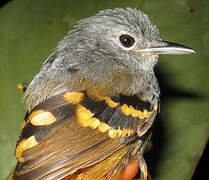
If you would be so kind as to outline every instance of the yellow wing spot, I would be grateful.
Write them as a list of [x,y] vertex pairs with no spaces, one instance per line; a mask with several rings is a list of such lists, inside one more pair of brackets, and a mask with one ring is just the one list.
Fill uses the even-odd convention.
[[128,129],[123,129],[122,132],[122,136],[129,136],[133,134],[134,132],[134,130]]
[[126,136],[128,133],[127,134],[128,130],[127,129],[123,129],[122,134],[122,136]]
[[39,144],[36,140],[34,136],[29,137],[28,139],[24,139],[18,143],[17,147],[16,148],[16,153],[15,153],[17,158],[19,162],[24,162],[24,158],[22,157],[22,153],[27,150]]
[[105,123],[103,122],[101,122],[98,127],[101,132],[103,133],[111,129],[111,127]]
[[88,127],[89,126],[93,128],[94,130],[97,126],[98,128],[98,121],[97,123],[96,118],[90,118],[86,119],[84,122],[83,120],[84,126],[84,127]]
[[94,115],[91,111],[87,109],[83,106],[79,104],[78,106],[77,104],[76,113],[77,117],[79,122],[86,121],[90,118],[94,116]]
[[121,107],[121,111],[126,115],[130,115],[131,114],[131,110],[128,106],[127,104],[123,104]]
[[134,130],[128,129],[124,129],[120,130],[120,129],[117,130],[112,128],[112,129],[108,131],[108,133],[109,137],[114,138],[112,139],[117,138],[123,136],[123,137],[132,135],[134,132]]
[[129,107],[127,104],[123,104],[121,107],[121,112],[122,110],[123,114],[128,115],[130,115],[134,117],[138,117],[141,119],[148,117],[147,118],[153,113],[151,112],[147,112],[149,111],[145,110],[143,112],[139,110],[134,109],[134,107],[130,105]]
[[158,107],[156,106],[154,106],[154,111],[157,111]]
[[105,101],[105,102],[109,107],[114,108],[118,106],[120,104],[118,103],[113,101],[110,97],[106,96],[102,96],[97,93],[87,92],[88,96],[92,99],[98,101]]
[[121,130],[117,130],[117,134],[119,137],[122,136],[123,131]]
[[145,108],[144,112],[143,112],[145,117],[147,117],[148,116],[149,118],[149,113]]
[[90,118],[88,121],[89,125],[91,128],[95,129],[100,125],[100,121],[98,119],[94,118]]
[[19,91],[19,92],[23,93],[25,91],[23,85],[20,83],[16,85],[16,86]]
[[84,127],[90,127],[94,129],[98,127],[100,125],[100,121],[92,116],[94,116],[93,112],[92,114],[91,111],[87,109],[83,106],[82,105],[78,105],[76,109],[76,114],[78,122]]
[[83,106],[79,104],[78,106],[77,104],[76,113],[77,119],[80,125],[84,127],[89,127],[93,129],[99,128],[98,129],[99,131],[103,133],[108,132],[109,137],[114,138],[124,136],[129,136],[133,134],[134,132],[134,130],[128,129],[124,129],[120,130],[120,129],[117,130],[111,127],[107,124],[103,122],[100,122],[98,118],[93,117],[94,115],[91,111],[87,109]]
[[77,104],[81,102],[84,98],[85,97],[84,93],[80,92],[68,92],[64,94],[63,97],[66,101],[72,104]]
[[56,121],[56,117],[50,112],[42,110],[39,110],[32,112],[29,117],[29,120],[32,125],[37,126],[46,126],[52,124]]
[[115,102],[111,99],[111,98],[106,96],[105,98],[104,96],[104,99],[106,103],[109,107],[114,108],[118,106],[120,104]]
[[22,129],[25,127],[26,123],[25,119],[22,124]]
[[86,127],[90,127],[94,129],[96,129],[101,123],[98,119],[93,117],[94,115],[91,111],[87,109],[83,106],[81,105],[77,105],[76,112],[77,119],[81,126]]
[[117,137],[117,130],[112,129],[108,131],[109,138],[110,137],[113,139]]

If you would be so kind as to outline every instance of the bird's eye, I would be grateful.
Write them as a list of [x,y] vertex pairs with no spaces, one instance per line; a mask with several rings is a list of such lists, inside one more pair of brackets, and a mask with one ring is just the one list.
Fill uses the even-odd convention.
[[135,42],[134,38],[126,34],[125,35],[121,35],[120,37],[120,41],[124,47],[128,48],[132,46],[133,46],[133,45]]

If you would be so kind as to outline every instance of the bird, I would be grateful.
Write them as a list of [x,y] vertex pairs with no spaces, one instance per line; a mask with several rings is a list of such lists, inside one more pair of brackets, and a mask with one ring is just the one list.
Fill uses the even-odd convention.
[[148,180],[149,175],[146,162],[143,156],[147,150],[151,140],[152,130],[152,125],[159,110],[160,102],[160,88],[154,70],[161,54],[173,54],[177,55],[195,53],[193,49],[182,45],[163,41],[160,37],[158,28],[151,22],[146,14],[139,10],[127,7],[102,10],[93,16],[80,20],[58,44],[52,53],[45,61],[39,71],[22,91],[27,105],[27,113],[23,122],[21,132],[16,145],[15,154],[18,162],[12,176],[12,180],[38,180],[76,179],[80,180],[103,179],[118,179],[131,160],[136,159],[140,170],[140,179]]

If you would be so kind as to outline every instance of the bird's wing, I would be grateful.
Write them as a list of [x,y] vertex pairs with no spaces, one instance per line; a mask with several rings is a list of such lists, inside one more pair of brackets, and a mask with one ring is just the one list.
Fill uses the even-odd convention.
[[[147,123],[149,122],[153,122],[155,112],[154,111],[140,119],[143,116],[131,108],[133,112],[130,112],[129,106],[122,111],[120,102],[114,102],[111,98],[107,97],[100,101],[91,99],[84,91],[71,91],[59,94],[48,99],[34,108],[29,114],[27,114],[24,122],[22,131],[16,147],[16,156],[18,160],[18,163],[14,173],[13,179],[17,180],[20,179],[61,179],[79,170],[84,169],[100,162],[98,166],[96,167],[101,177],[108,174],[110,170],[115,168],[119,164],[120,160],[124,158],[130,150],[131,146],[127,145],[136,135],[136,126],[140,126],[143,133]],[[106,161],[102,161],[106,158],[113,156]]]

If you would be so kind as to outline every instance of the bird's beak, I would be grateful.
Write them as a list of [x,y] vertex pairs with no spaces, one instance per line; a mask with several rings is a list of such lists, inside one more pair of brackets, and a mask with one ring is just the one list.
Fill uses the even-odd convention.
[[192,49],[188,47],[178,44],[162,41],[163,42],[158,42],[156,46],[142,49],[138,50],[141,52],[139,53],[152,54],[173,54],[178,55],[194,53],[196,52]]

